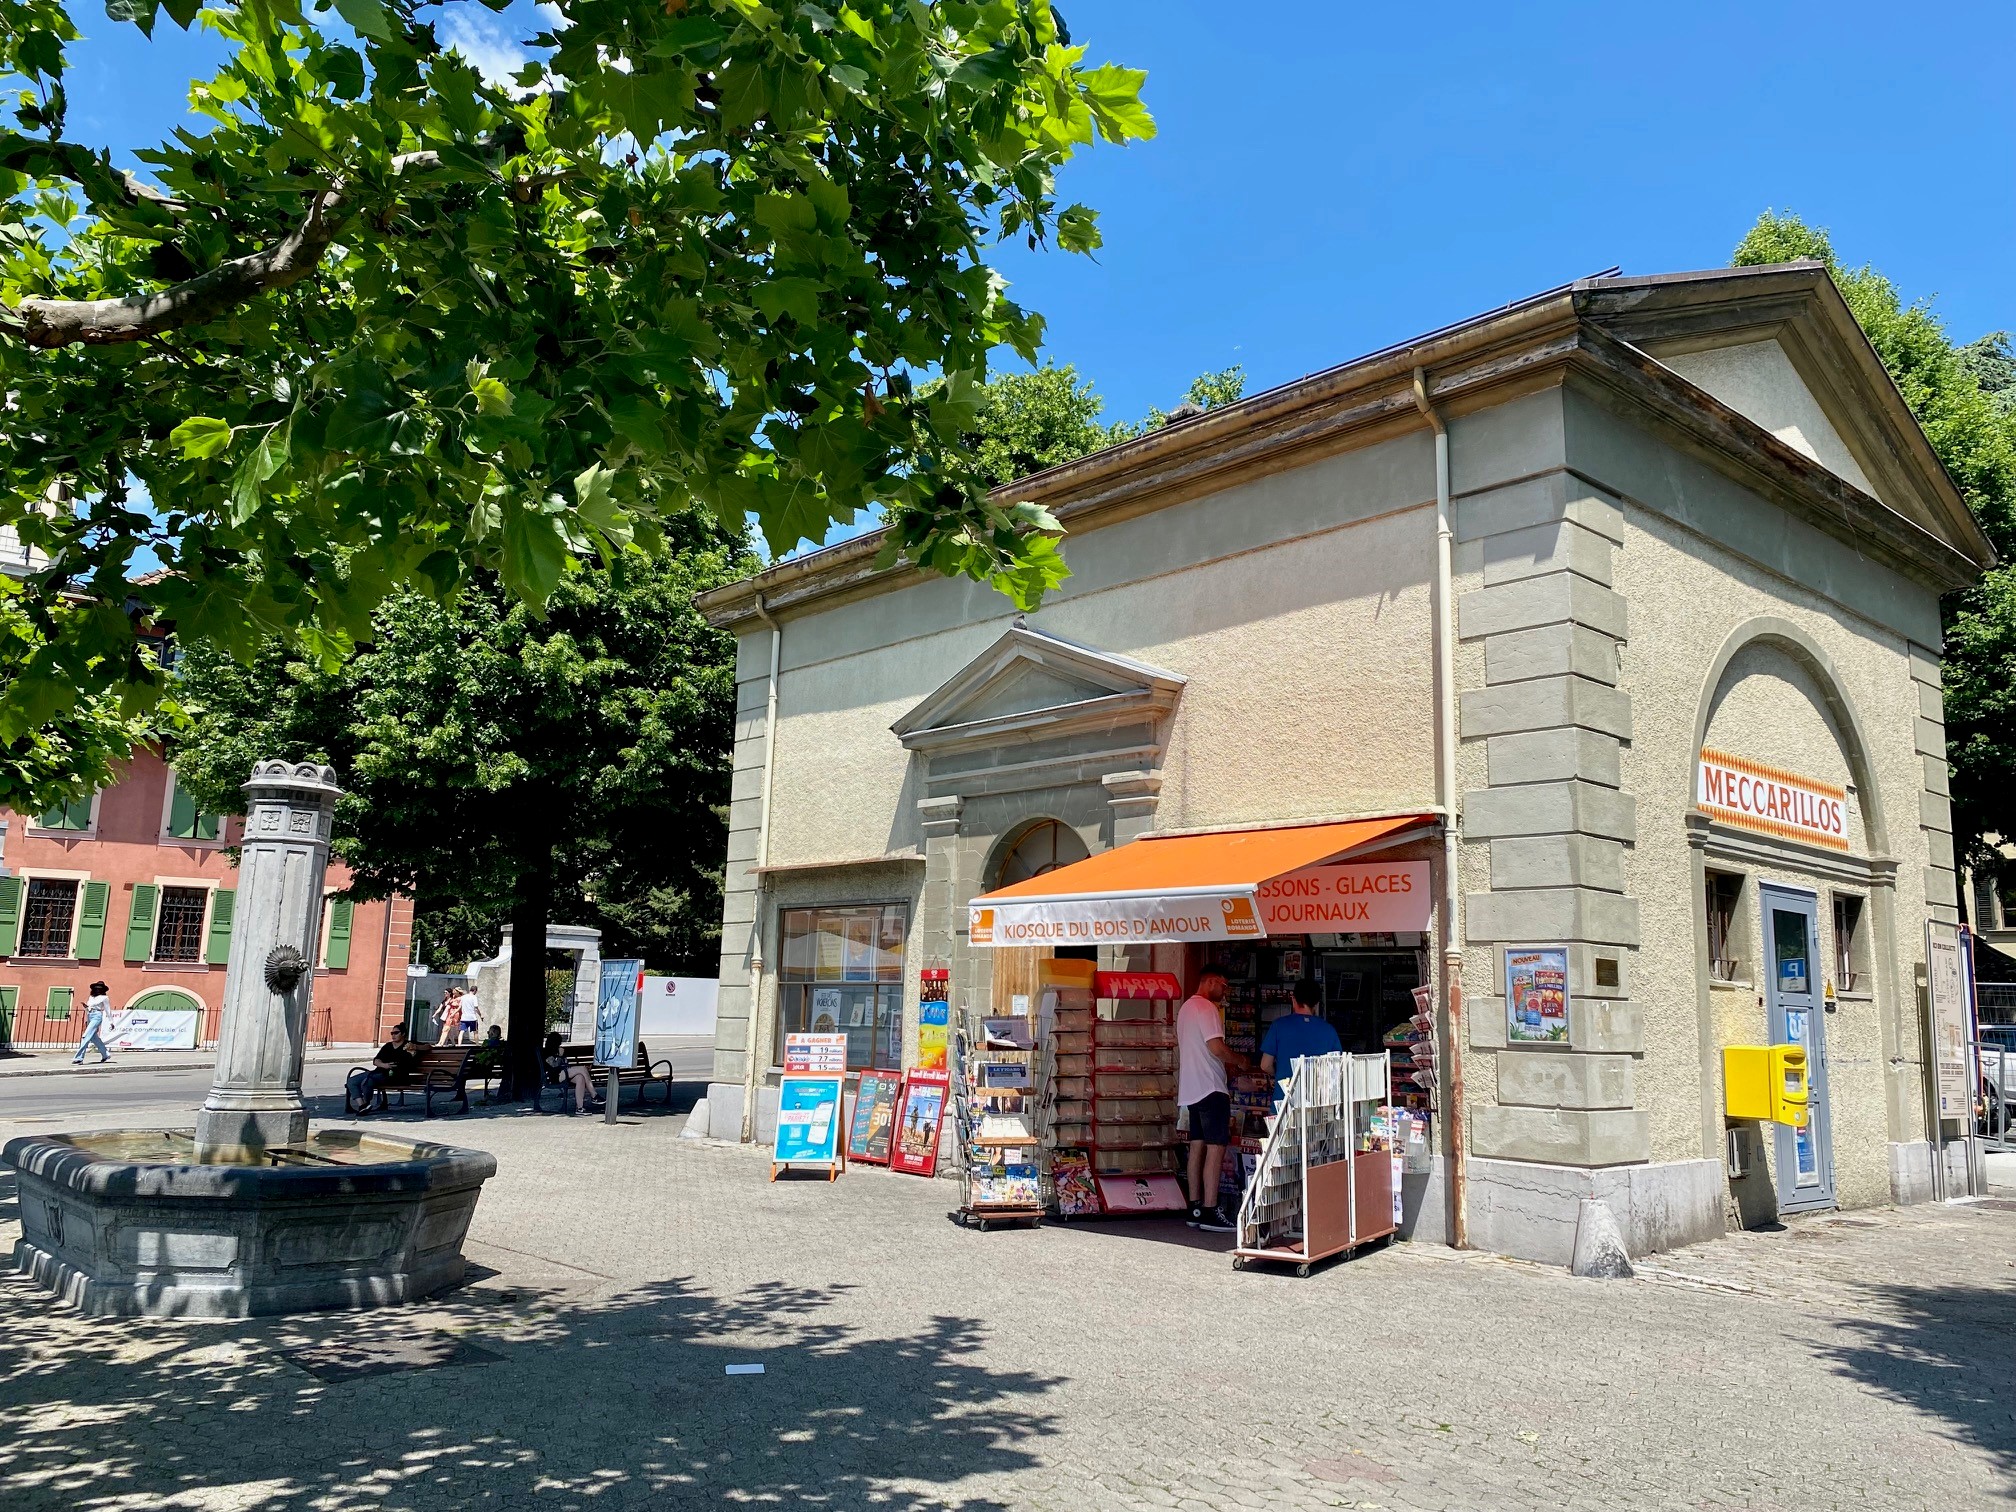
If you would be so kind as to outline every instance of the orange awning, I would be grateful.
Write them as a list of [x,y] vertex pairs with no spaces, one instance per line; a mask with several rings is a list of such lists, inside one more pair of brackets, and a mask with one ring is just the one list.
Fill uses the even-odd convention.
[[[1326,868],[1354,852],[1434,821],[1436,816],[1415,814],[1368,820],[1163,837],[1150,836],[972,900],[968,936],[974,945],[1038,945],[1123,943],[1259,937],[1269,933],[1264,885],[1295,876],[1299,887],[1282,904],[1301,903],[1305,914],[1294,933],[1425,928],[1428,897],[1426,862],[1395,862],[1380,868]],[[1419,923],[1375,922],[1368,910],[1376,904],[1383,919],[1419,916]]]

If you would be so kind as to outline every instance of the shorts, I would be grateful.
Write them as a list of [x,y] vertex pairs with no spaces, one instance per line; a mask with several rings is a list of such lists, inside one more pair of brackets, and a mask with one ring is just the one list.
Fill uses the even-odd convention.
[[1229,1145],[1230,1129],[1230,1101],[1228,1092],[1216,1092],[1188,1106],[1189,1137],[1192,1142],[1209,1146],[1224,1147]]

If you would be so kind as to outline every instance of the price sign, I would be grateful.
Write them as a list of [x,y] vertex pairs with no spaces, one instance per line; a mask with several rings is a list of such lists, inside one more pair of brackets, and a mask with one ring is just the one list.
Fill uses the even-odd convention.
[[843,1033],[822,1034],[806,1033],[789,1033],[785,1038],[783,1070],[787,1074],[829,1074],[846,1072],[847,1035]]

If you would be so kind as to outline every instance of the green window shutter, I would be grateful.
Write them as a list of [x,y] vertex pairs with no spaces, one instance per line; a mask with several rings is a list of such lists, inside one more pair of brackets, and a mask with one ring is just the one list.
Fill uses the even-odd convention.
[[0,955],[13,955],[18,943],[22,897],[25,885],[23,879],[16,877],[0,878]]
[[45,1017],[49,1020],[62,1020],[69,1018],[74,991],[72,987],[64,986],[53,986],[48,989],[48,993]]
[[82,798],[63,805],[59,805],[42,814],[36,822],[39,827],[50,829],[81,831],[89,828],[92,799],[89,794]]
[[233,916],[235,909],[235,891],[221,888],[213,893],[206,959],[209,964],[220,965],[228,963]]
[[0,986],[0,1050],[12,1050],[12,1028],[18,1002],[19,986]]
[[222,819],[218,815],[198,813],[195,821],[194,838],[206,841],[216,841],[221,837]]
[[98,961],[102,955],[104,934],[109,904],[109,884],[102,881],[88,881],[82,889],[74,956],[81,961]]
[[126,961],[130,963],[145,962],[151,958],[158,901],[158,886],[143,883],[134,885],[129,912],[129,920],[124,953]]
[[337,898],[331,901],[329,930],[325,953],[325,965],[332,969],[346,969],[349,961],[354,910],[354,900]]
[[174,838],[195,838],[198,816],[195,803],[170,774],[172,786],[168,832]]

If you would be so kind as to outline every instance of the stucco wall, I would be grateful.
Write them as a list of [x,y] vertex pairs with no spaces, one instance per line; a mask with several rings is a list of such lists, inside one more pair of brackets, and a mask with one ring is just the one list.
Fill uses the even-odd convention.
[[[1826,1016],[1837,1190],[1843,1206],[1889,1199],[1887,1141],[1917,1137],[1886,1087],[1891,1040],[1903,1058],[1894,1079],[1908,1082],[1918,1075],[1913,966],[1921,960],[1930,846],[1919,824],[1924,775],[1914,729],[1920,712],[1908,637],[1635,501],[1626,501],[1626,544],[1617,559],[1618,584],[1631,603],[1632,635],[1623,657],[1623,687],[1632,695],[1633,737],[1623,756],[1624,783],[1637,800],[1638,836],[1626,859],[1626,879],[1641,908],[1642,941],[1635,969],[1645,1028],[1644,1074],[1665,1090],[1649,1107],[1654,1160],[1703,1156],[1703,1099],[1719,1107],[1719,1077],[1713,1056],[1704,1070],[1697,1005],[1696,935],[1705,907],[1693,887],[1686,822],[1692,808],[1697,724],[1708,705],[1710,743],[1828,781],[1855,784],[1844,739],[1813,670],[1777,646],[1753,644],[1718,674],[1717,659],[1742,627],[1769,620],[1791,627],[1824,652],[1867,743],[1868,777],[1876,792],[1857,792],[1852,852],[1899,862],[1889,942],[1898,975],[1867,997],[1844,999]],[[1832,975],[1832,893],[1869,890],[1789,859],[1753,866],[1743,897],[1745,938],[1755,972],[1757,880],[1779,881],[1817,893],[1822,971]],[[1761,983],[1751,976],[1748,987],[1715,991],[1710,1015],[1716,1035],[1762,1035]],[[1833,543],[1800,541],[1801,526],[1780,516],[1779,541],[1793,558],[1809,544],[1817,557]],[[1928,618],[1937,611],[1930,591],[1898,579],[1894,594],[1923,596]],[[1872,797],[1886,824],[1873,828]]]
[[1768,340],[1661,355],[1661,360],[1683,376],[1865,492],[1877,493],[1835,426],[1800,377],[1792,361],[1778,341]]

